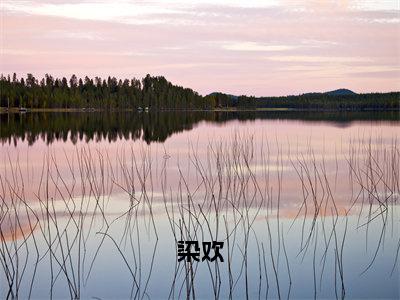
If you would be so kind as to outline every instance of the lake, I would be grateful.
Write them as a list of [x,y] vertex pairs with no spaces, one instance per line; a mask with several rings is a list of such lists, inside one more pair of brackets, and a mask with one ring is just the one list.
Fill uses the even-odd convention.
[[[399,298],[400,200],[400,147],[399,142],[400,112],[303,112],[286,111],[252,112],[165,112],[147,112],[100,112],[0,114],[0,298],[148,298],[155,299],[178,298],[251,298]],[[179,242],[198,241],[201,255],[199,260],[179,260]],[[214,261],[201,259],[209,246],[211,256],[218,248],[212,241],[224,243],[219,249],[223,262],[218,256]]]

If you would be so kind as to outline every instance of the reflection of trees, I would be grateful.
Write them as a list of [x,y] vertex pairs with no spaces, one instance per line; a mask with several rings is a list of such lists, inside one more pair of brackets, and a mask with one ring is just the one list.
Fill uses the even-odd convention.
[[74,144],[80,140],[91,141],[97,141],[107,140],[111,142],[119,139],[132,140],[142,139],[148,143],[155,142],[163,142],[173,133],[192,129],[194,125],[200,121],[209,119],[213,115],[208,113],[170,112],[134,113],[124,112],[119,113],[39,113],[17,114],[0,114],[0,138],[2,142],[12,142],[16,144],[17,140],[26,141],[31,145],[39,139],[45,140],[48,145],[54,141],[66,141],[70,140]]
[[339,126],[345,126],[349,124],[353,121],[400,121],[400,116],[398,111],[297,111],[293,110],[249,111],[238,111],[220,112],[215,116],[215,120],[218,121],[223,122],[236,119],[240,121],[246,121],[260,119],[279,120],[277,119],[319,122],[327,122],[334,123]]
[[26,141],[31,145],[40,139],[49,144],[55,141],[70,141],[74,144],[81,140],[98,142],[104,140],[111,142],[121,139],[130,140],[142,139],[148,143],[155,142],[163,142],[174,133],[192,129],[195,125],[201,121],[224,123],[231,120],[248,121],[259,119],[282,119],[321,122],[332,122],[340,126],[346,126],[352,121],[364,121],[379,120],[400,121],[398,112],[326,112],[269,111],[265,112],[258,111],[238,112],[207,112],[203,111],[193,112],[188,111],[170,112],[155,111],[147,113],[117,112],[96,112],[92,113],[74,112],[11,114],[0,114],[0,139],[3,144],[7,142],[16,144],[18,140]]

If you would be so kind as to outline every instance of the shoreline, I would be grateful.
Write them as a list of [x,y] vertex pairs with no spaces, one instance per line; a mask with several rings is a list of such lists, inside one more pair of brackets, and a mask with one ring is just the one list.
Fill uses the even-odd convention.
[[108,113],[129,112],[141,113],[158,112],[375,112],[373,111],[380,112],[400,112],[400,108],[390,109],[325,109],[303,108],[268,108],[246,109],[239,109],[235,107],[229,108],[201,109],[158,109],[154,110],[152,109],[148,110],[122,109],[111,109],[113,110],[98,108],[35,108],[31,109],[29,108],[25,108],[22,110],[19,108],[10,108],[0,107],[0,113],[39,113],[37,112],[46,113],[59,113],[66,112],[75,113],[110,112]]

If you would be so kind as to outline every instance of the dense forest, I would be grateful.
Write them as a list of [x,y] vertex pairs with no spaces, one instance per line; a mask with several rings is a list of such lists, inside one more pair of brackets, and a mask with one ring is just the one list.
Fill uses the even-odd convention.
[[[400,107],[400,92],[393,92],[391,93],[379,93],[357,94],[345,94],[341,95],[337,94],[321,93],[313,93],[295,96],[277,97],[266,97],[256,98],[257,108],[281,108],[310,110],[398,110]],[[251,97],[246,100],[251,102]]]
[[340,93],[312,93],[294,96],[271,97],[237,96],[221,93],[213,93],[203,97],[191,89],[174,85],[161,76],[153,77],[148,75],[141,80],[135,78],[122,80],[114,77],[103,79],[99,77],[79,79],[74,75],[68,80],[64,77],[60,79],[47,74],[41,79],[36,79],[31,73],[25,78],[18,79],[14,72],[13,76],[0,76],[0,107],[7,108],[40,109],[64,109],[139,110],[201,110],[224,109],[252,110],[259,109],[273,109],[278,108],[304,110],[400,110],[400,92],[358,94],[342,89]]
[[371,110],[400,110],[400,92],[390,92],[392,93],[342,94],[320,93],[312,93],[293,96],[271,97],[261,97],[235,96],[218,93],[213,93],[214,101],[218,107],[223,107],[227,108],[234,107],[238,109],[274,109],[279,108],[283,109],[306,110],[338,110],[342,111]]
[[12,78],[1,76],[0,81],[1,96],[0,101],[0,106],[8,108],[15,107],[32,109],[43,108],[57,108],[68,109],[72,108],[85,109],[123,110],[128,109],[208,109],[213,108],[214,104],[205,102],[203,97],[191,89],[173,85],[161,76],[153,77],[148,75],[141,80],[135,78],[122,80],[111,76],[104,80],[96,76],[94,80],[86,76],[83,80],[74,75],[68,80],[64,76],[62,79],[54,78],[46,73],[45,77],[39,80],[29,73],[26,78],[18,79],[14,72]]

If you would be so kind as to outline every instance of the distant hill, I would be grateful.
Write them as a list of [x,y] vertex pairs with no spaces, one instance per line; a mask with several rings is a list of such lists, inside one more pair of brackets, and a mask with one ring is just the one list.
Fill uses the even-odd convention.
[[[302,94],[304,96],[309,96],[324,95],[322,94],[334,96],[353,95],[357,95],[358,94],[348,89],[341,88],[343,89],[338,89],[322,93],[323,92],[313,92]],[[235,102],[237,101],[239,96],[234,95],[230,94],[227,94],[219,92],[214,92],[209,94],[210,95],[218,96],[219,95],[225,95],[227,96]],[[261,98],[269,98],[267,97],[258,97]]]
[[346,95],[354,95],[358,94],[348,89],[339,89],[331,91],[330,91],[323,93],[329,95],[335,95],[333,96],[337,95],[339,96]]

